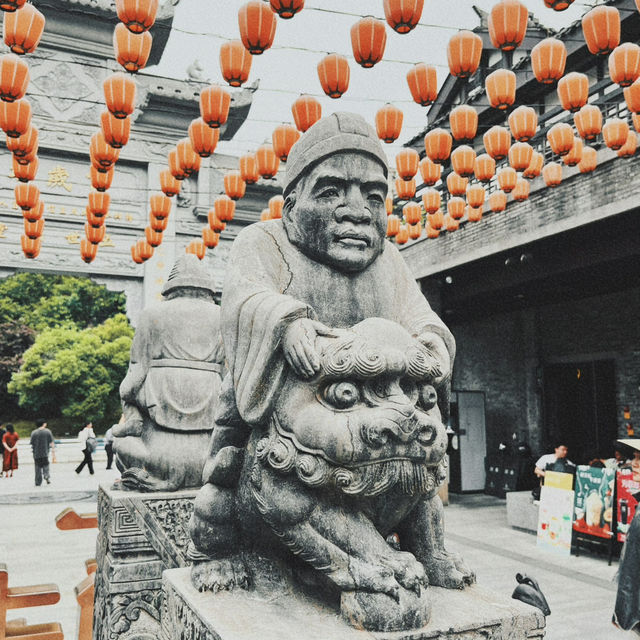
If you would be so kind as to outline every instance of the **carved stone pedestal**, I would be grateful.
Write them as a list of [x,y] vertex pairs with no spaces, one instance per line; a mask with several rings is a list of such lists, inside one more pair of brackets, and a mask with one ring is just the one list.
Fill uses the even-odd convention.
[[162,571],[187,566],[186,550],[189,539],[187,527],[193,508],[194,490],[185,490],[168,493],[143,493],[115,490],[102,484],[98,497],[99,530],[97,548],[98,568],[95,581],[95,606],[93,640],[157,640],[160,634],[160,615],[162,608]]
[[282,590],[257,589],[250,592],[239,590],[214,594],[198,592],[191,584],[189,568],[166,571],[163,576],[162,640],[327,640],[446,640],[533,640],[544,638],[545,619],[539,610],[515,600],[494,594],[476,585],[460,591],[430,587],[429,592],[433,605],[432,619],[426,628],[416,631],[377,633],[356,630],[348,625],[333,611],[300,595]]

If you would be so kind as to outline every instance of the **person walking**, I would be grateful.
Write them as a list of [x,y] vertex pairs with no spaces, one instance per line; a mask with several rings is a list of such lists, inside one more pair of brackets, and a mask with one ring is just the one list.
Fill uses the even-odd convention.
[[32,431],[30,438],[34,460],[35,472],[35,486],[41,486],[43,477],[47,484],[50,484],[49,456],[49,450],[55,451],[55,445],[52,433],[47,427],[47,422],[41,418],[36,421],[36,429]]
[[13,471],[18,468],[18,457],[17,444],[19,437],[12,424],[6,424],[6,432],[2,438],[3,454],[3,471],[7,477],[13,477]]
[[[112,468],[113,456],[114,456],[113,449],[113,443],[114,439],[113,432],[113,427],[117,425],[114,425],[108,429],[105,435],[104,444],[105,442],[105,450],[107,457],[107,464],[106,469],[108,470]],[[122,423],[122,417],[121,420]]]
[[74,471],[79,475],[86,464],[90,474],[94,474],[92,455],[96,448],[96,438],[92,426],[92,422],[88,421],[80,432],[78,436],[84,456],[83,460]]

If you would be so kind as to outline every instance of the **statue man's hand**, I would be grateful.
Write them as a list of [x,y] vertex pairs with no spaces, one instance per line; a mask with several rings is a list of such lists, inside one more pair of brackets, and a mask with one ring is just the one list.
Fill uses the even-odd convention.
[[434,333],[426,333],[419,336],[418,340],[428,351],[431,356],[437,361],[440,371],[440,375],[433,380],[432,384],[437,387],[445,380],[449,378],[451,374],[451,359],[448,350],[444,341],[441,337]]
[[320,359],[315,347],[316,336],[336,337],[338,333],[321,323],[304,317],[291,323],[285,332],[282,345],[285,359],[297,375],[302,378],[311,378],[320,370]]

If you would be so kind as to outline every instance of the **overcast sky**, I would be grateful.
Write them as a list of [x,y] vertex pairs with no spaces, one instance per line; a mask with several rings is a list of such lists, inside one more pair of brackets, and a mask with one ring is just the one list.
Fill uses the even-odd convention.
[[[449,38],[459,29],[470,29],[478,25],[478,18],[472,7],[476,5],[487,11],[495,3],[491,0],[426,0],[421,22],[412,32],[401,36],[387,26],[387,43],[384,59],[371,69],[364,69],[353,61],[349,30],[360,16],[372,15],[384,19],[382,0],[307,0],[304,9],[290,20],[278,19],[273,47],[260,56],[254,56],[249,82],[260,79],[260,87],[255,95],[248,119],[231,142],[220,143],[218,152],[234,155],[251,152],[266,141],[270,141],[273,128],[282,122],[293,122],[290,105],[301,92],[319,97],[324,116],[338,110],[357,111],[373,124],[376,111],[388,101],[404,111],[404,124],[400,138],[394,144],[385,146],[391,160],[404,143],[426,126],[426,108],[413,103],[406,81],[406,73],[412,64],[423,61],[437,66],[439,83],[447,76],[446,47]],[[151,73],[185,79],[188,67],[196,58],[204,66],[204,77],[214,82],[222,82],[218,58],[221,42],[239,37],[237,13],[246,0],[181,0],[176,9],[174,27],[160,65],[148,71]],[[349,88],[342,98],[333,100],[323,94],[315,66],[325,54],[331,52],[343,53],[350,59],[351,79]],[[557,12],[545,7],[543,0],[523,0],[544,26],[560,28],[579,18],[590,7],[576,1],[567,11]]]

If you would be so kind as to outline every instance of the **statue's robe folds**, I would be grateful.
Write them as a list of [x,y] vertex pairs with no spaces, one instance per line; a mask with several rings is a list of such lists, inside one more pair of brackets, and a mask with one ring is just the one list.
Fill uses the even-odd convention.
[[223,351],[218,329],[220,321],[220,309],[213,302],[195,298],[177,297],[147,308],[142,312],[132,343],[129,370],[120,387],[121,399],[146,411],[158,427],[181,432],[205,431],[213,428],[215,410],[223,373]]
[[387,241],[381,255],[367,268],[358,272],[343,272],[309,258],[289,241],[281,220],[253,224],[239,234],[232,247],[222,299],[222,332],[229,373],[220,398],[218,425],[229,424],[233,409],[229,404],[234,403],[242,420],[249,425],[258,425],[270,414],[284,378],[286,363],[281,352],[281,343],[286,329],[294,321],[301,318],[312,318],[332,328],[348,328],[367,318],[380,317],[397,322],[419,339],[429,340],[429,334],[435,334],[444,340],[453,363],[455,343],[450,332],[429,305],[396,248]]

